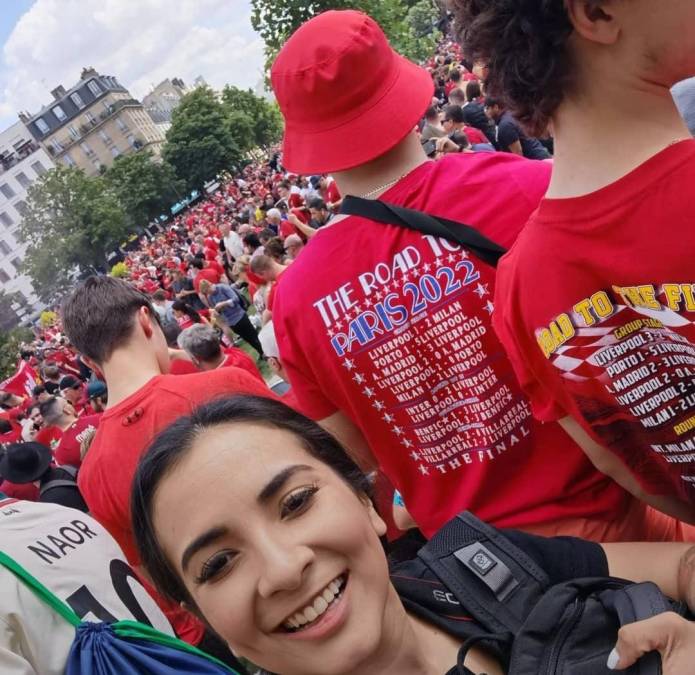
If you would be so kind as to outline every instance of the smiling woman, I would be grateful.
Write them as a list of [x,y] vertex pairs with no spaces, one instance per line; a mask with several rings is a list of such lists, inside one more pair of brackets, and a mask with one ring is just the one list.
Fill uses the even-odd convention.
[[[463,641],[482,632],[445,585],[426,573],[421,563],[406,560],[390,570],[380,539],[387,529],[370,501],[368,481],[333,437],[314,423],[276,401],[258,397],[238,396],[204,405],[188,417],[179,419],[157,438],[142,459],[134,484],[132,506],[133,525],[144,566],[159,589],[207,622],[235,652],[271,672],[286,675],[467,675],[471,673],[502,674],[509,655],[477,648],[459,651]],[[517,532],[504,533],[542,567],[553,584],[580,576],[631,575],[642,578],[634,560],[651,569],[659,546],[659,571],[653,573],[665,592],[677,594],[677,565],[688,546],[652,544],[635,556],[634,550],[571,539],[545,539]]]

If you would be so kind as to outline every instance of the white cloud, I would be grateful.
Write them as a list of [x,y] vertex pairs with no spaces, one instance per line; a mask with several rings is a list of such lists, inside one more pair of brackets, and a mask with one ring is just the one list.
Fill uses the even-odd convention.
[[168,77],[180,77],[190,84],[197,75],[202,75],[210,85],[217,88],[227,83],[245,87],[254,87],[262,76],[263,42],[251,29],[249,0],[73,0],[37,0],[30,10],[22,16],[4,45],[0,70],[0,117],[9,110],[34,112],[51,101],[50,90],[61,83],[67,88],[76,84],[83,66],[92,66],[102,73],[116,76],[138,98],[142,98],[153,85]]

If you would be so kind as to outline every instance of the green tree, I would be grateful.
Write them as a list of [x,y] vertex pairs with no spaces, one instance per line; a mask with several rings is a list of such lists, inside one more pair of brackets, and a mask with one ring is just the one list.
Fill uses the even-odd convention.
[[0,290],[0,334],[10,330],[19,323],[19,318],[12,306],[15,302],[15,295],[8,293],[4,290]]
[[173,167],[166,163],[154,161],[152,153],[148,150],[140,150],[139,152],[119,156],[103,176],[117,197],[133,230],[144,227],[151,221],[164,213],[168,213],[169,207],[180,199],[185,190],[184,182],[177,177]]
[[[277,105],[255,95],[250,89],[244,90],[228,85],[222,90],[222,101],[232,121],[235,115],[246,117],[252,126],[252,146],[265,147],[278,142],[282,138],[283,120]],[[236,125],[231,122],[232,129]]]
[[289,36],[305,21],[318,14],[328,10],[354,9],[366,12],[379,23],[396,50],[412,60],[421,60],[431,54],[432,48],[427,52],[427,47],[435,42],[429,37],[420,36],[414,31],[409,18],[409,10],[416,5],[422,6],[418,12],[424,10],[430,12],[434,24],[440,16],[440,9],[433,0],[251,0],[252,10],[251,22],[253,27],[261,36],[265,43],[267,60],[266,65],[270,65],[275,56]]
[[16,371],[21,345],[25,342],[29,342],[34,338],[31,330],[24,328],[15,328],[13,329],[0,331],[0,382],[13,375]]
[[172,115],[172,125],[167,134],[162,156],[175,170],[178,177],[184,181],[187,189],[202,189],[205,183],[222,171],[232,169],[239,163],[242,157],[242,152],[232,132],[226,110],[211,88],[201,87],[183,97],[181,102]]
[[116,195],[102,176],[90,178],[77,168],[59,167],[45,173],[29,190],[26,202],[26,211],[19,229],[20,238],[28,247],[22,270],[32,278],[35,291],[42,300],[49,302],[61,295],[72,286],[77,275],[93,267],[104,269],[107,255],[125,239],[129,232],[129,225]]

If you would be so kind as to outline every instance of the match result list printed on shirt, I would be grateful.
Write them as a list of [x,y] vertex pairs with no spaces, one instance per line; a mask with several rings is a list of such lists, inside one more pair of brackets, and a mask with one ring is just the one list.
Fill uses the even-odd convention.
[[528,404],[518,393],[509,364],[503,357],[491,325],[493,273],[460,246],[444,239],[423,235],[421,246],[410,245],[397,252],[390,261],[377,264],[374,269],[363,273],[313,304],[322,319],[330,345],[364,401],[368,417],[378,416],[423,476],[454,471],[494,459],[530,435],[526,422],[531,414]]

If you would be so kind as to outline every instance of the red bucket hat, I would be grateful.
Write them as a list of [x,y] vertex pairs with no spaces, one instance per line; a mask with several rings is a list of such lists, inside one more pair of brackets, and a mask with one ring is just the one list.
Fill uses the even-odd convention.
[[304,174],[323,173],[350,169],[379,157],[403,140],[413,129],[431,103],[434,87],[430,73],[393,51],[378,23],[364,13],[348,10],[325,12],[302,25],[284,45],[272,67],[271,80],[276,97],[285,119],[285,131],[283,147],[283,165],[291,171]]

